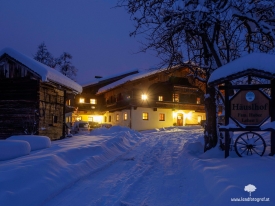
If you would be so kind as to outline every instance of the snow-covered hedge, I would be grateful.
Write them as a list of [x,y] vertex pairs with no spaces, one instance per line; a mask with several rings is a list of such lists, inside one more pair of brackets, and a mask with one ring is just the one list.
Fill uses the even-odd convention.
[[31,148],[30,144],[28,142],[19,140],[1,140],[0,143],[0,161],[7,160],[30,154]]
[[16,135],[8,138],[8,140],[21,140],[25,141],[29,143],[31,147],[31,151],[42,149],[43,149],[47,148],[51,146],[51,142],[50,138],[46,136],[30,135]]

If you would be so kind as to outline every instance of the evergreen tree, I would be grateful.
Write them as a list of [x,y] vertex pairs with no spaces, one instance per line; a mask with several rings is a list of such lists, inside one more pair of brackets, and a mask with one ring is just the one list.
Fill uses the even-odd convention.
[[67,52],[65,52],[58,58],[54,58],[50,52],[48,50],[44,42],[42,42],[38,47],[38,49],[35,55],[34,54],[34,59],[48,66],[59,70],[62,74],[75,81],[75,79],[78,70],[73,66],[71,61],[72,59],[72,55]]
[[44,42],[42,42],[38,47],[38,49],[35,55],[34,54],[34,59],[50,67],[54,68],[56,65],[56,61],[55,59],[48,50]]

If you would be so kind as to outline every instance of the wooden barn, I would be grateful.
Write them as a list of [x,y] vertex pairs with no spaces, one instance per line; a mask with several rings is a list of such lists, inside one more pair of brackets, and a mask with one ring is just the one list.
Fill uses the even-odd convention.
[[56,70],[45,65],[10,48],[6,48],[0,51],[0,139],[5,139],[12,135],[25,134],[37,134],[47,136],[54,140],[59,139],[65,136],[65,112],[66,96],[70,94],[77,94],[82,92],[82,87]]

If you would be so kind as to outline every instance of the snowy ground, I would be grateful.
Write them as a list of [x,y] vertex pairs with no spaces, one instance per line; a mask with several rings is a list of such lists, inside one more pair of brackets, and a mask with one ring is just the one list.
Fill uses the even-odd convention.
[[[238,158],[234,151],[230,153],[230,158],[223,159],[224,153],[216,148],[203,154],[203,130],[199,127],[176,127],[139,133],[125,128],[113,127],[109,130],[102,128],[94,131],[88,135],[80,135],[53,142],[50,148],[34,151],[29,155],[14,159],[0,162],[0,205],[29,205],[45,205],[50,206],[55,205],[62,206],[75,205],[79,206],[86,205],[198,205],[275,205],[275,200],[273,194],[273,187],[275,183],[274,171],[275,171],[274,157],[268,156],[269,146],[263,158],[257,156]],[[244,190],[250,184],[257,188],[250,193]],[[244,198],[251,201],[234,202],[232,198]],[[262,201],[268,197],[270,201]],[[263,136],[268,139],[266,132]]]

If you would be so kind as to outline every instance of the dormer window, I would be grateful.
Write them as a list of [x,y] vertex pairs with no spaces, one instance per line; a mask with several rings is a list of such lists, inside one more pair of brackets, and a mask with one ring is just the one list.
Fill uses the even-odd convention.
[[66,101],[66,105],[71,105],[71,103],[70,99],[67,99]]
[[179,102],[179,94],[173,94],[173,102]]
[[96,99],[90,99],[90,104],[97,104],[97,103]]
[[197,98],[197,99],[196,103],[199,104],[201,104],[201,102],[200,98]]

